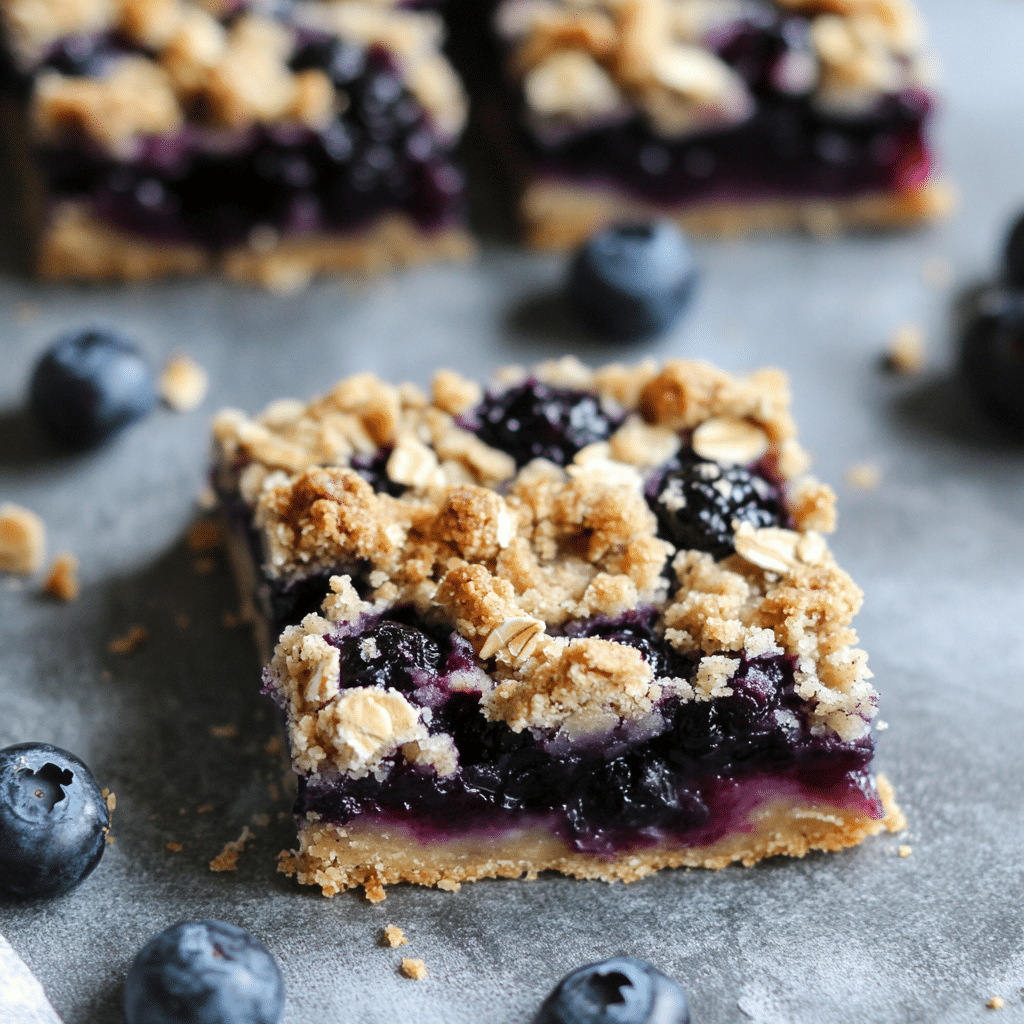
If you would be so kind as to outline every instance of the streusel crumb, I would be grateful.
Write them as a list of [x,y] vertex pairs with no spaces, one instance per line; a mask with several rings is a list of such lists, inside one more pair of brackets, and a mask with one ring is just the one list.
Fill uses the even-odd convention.
[[43,520],[34,512],[10,503],[0,504],[0,572],[29,575],[41,569],[45,555],[46,532]]
[[80,592],[80,588],[78,576],[79,561],[72,553],[64,552],[57,555],[44,584],[44,592],[62,601],[68,602],[76,600]]
[[209,869],[214,872],[221,872],[237,870],[238,859],[244,850],[246,844],[254,835],[246,825],[237,840],[227,842],[221,852],[209,864]]
[[925,363],[925,335],[920,325],[908,323],[899,327],[891,336],[886,357],[886,365],[897,373],[911,375],[920,372]]
[[415,980],[421,980],[427,977],[428,972],[425,964],[422,959],[414,958],[406,958],[402,960],[401,968],[401,972],[408,978]]
[[409,943],[402,929],[393,925],[387,925],[383,932],[383,942],[388,946],[392,948],[396,948],[401,945]]
[[111,653],[120,655],[132,653],[149,639],[149,631],[145,626],[137,625],[130,628],[127,633],[115,638],[109,642],[108,648]]
[[171,357],[164,366],[159,381],[160,393],[165,402],[174,410],[180,412],[190,411],[202,404],[208,389],[208,377],[206,371],[186,354],[178,354]]

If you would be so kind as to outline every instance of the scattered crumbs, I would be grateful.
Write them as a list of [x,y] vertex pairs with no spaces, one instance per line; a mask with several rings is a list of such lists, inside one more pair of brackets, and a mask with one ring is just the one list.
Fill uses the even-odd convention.
[[112,673],[108,670],[105,669],[101,671],[101,679],[108,680],[112,679]]
[[190,624],[189,617],[183,613],[180,612],[175,614],[174,621],[178,629],[185,630]]
[[268,794],[273,801],[276,802],[280,799],[280,791],[278,786],[274,783],[270,783],[268,786]]
[[216,562],[212,557],[206,556],[200,556],[193,561],[193,571],[199,575],[206,575],[212,572],[216,567]]
[[116,808],[116,794],[109,790],[104,797],[108,811],[111,815]]
[[186,542],[188,549],[194,553],[200,553],[212,551],[222,547],[222,534],[218,523],[212,519],[200,519],[191,524],[186,534]]
[[925,335],[920,325],[909,323],[898,327],[890,337],[885,361],[888,368],[898,373],[910,375],[920,372],[925,363]]
[[239,625],[240,621],[239,616],[229,610],[225,610],[222,614],[222,623],[225,628],[233,629]]
[[986,1002],[986,1007],[990,1009],[1000,1009],[1004,1007],[1004,999],[999,996],[993,996]]
[[132,626],[127,633],[110,641],[108,648],[111,653],[120,655],[132,653],[141,645],[145,643],[149,636],[149,630],[143,626]]
[[199,508],[205,511],[213,511],[219,504],[216,492],[213,487],[208,485],[197,495],[196,502]]
[[166,843],[166,849],[171,852],[177,853],[182,851],[183,847],[181,843],[171,841]]
[[401,968],[401,972],[407,977],[414,980],[421,980],[427,976],[427,971],[425,963],[422,959],[414,958],[406,958],[402,960]]
[[392,948],[408,943],[408,939],[406,938],[402,929],[393,925],[387,925],[383,931],[383,943]]
[[936,288],[946,287],[952,282],[954,275],[954,269],[950,260],[944,256],[932,256],[927,259],[922,266],[922,277],[926,284]]
[[275,755],[280,753],[282,745],[280,737],[276,735],[268,739],[264,746],[264,751],[268,754]]
[[205,398],[208,388],[208,375],[201,366],[184,353],[175,353],[166,362],[162,371],[159,382],[160,393],[167,405],[177,412],[185,412],[197,408]]
[[279,811],[277,815],[278,820],[285,820],[291,816],[288,811]]
[[205,804],[200,806],[196,809],[196,813],[200,815],[205,814],[213,810],[213,805]]
[[237,863],[240,855],[244,850],[245,846],[249,839],[253,838],[253,834],[246,825],[237,840],[227,842],[221,852],[209,864],[209,870],[216,872],[233,871],[237,869]]
[[56,556],[43,587],[44,592],[61,601],[69,602],[77,599],[80,592],[78,573],[80,563],[74,555],[68,552],[62,552]]
[[853,465],[847,470],[846,479],[849,485],[865,490],[872,490],[878,487],[881,481],[881,473],[877,466],[869,463]]
[[104,800],[105,800],[109,792],[110,792],[108,788],[105,788],[101,789],[101,795]]
[[258,827],[266,827],[270,822],[270,816],[265,813],[259,813],[254,815],[253,822]]
[[875,727],[877,731],[884,731],[888,729],[890,724],[885,721],[878,720]]
[[114,845],[115,841],[114,835],[108,830],[106,837],[106,845]]
[[46,531],[44,522],[35,512],[10,503],[0,504],[0,572],[28,575],[38,571],[42,566],[45,555]]
[[187,813],[187,809],[185,807],[181,807],[180,809],[179,807],[179,815],[184,815]]
[[897,853],[900,858],[906,858],[912,855],[913,850],[912,846],[905,844],[901,844],[898,848]]
[[235,738],[238,734],[238,727],[234,724],[226,724],[218,726],[211,726],[209,731],[212,736],[219,738]]

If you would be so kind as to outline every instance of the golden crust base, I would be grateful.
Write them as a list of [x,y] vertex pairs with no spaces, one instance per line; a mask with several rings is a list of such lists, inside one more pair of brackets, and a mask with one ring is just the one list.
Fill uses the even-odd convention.
[[320,885],[325,897],[362,885],[371,903],[385,899],[385,885],[404,881],[454,891],[464,882],[498,877],[534,879],[543,870],[553,870],[579,878],[631,882],[666,867],[700,867],[719,869],[737,861],[748,867],[766,857],[781,855],[802,857],[811,850],[833,851],[853,846],[885,829],[892,833],[906,828],[906,820],[896,803],[892,787],[882,774],[876,780],[885,815],[879,820],[819,801],[811,802],[790,797],[774,799],[752,811],[749,830],[732,832],[709,846],[688,847],[667,843],[610,858],[572,852],[560,838],[537,826],[494,840],[481,836],[423,845],[400,828],[354,823],[343,828],[311,821],[299,832],[300,850],[281,852],[278,871],[297,876],[300,883]]
[[343,236],[307,236],[280,240],[263,247],[239,246],[215,257],[197,246],[180,243],[160,243],[139,239],[93,217],[84,204],[64,202],[53,211],[41,236],[36,265],[39,276],[50,281],[111,281],[138,282],[216,272],[231,280],[280,292],[298,291],[314,277],[326,274],[347,273],[375,276],[402,267],[437,261],[463,261],[475,254],[475,243],[462,228],[450,228],[431,233],[423,232],[404,216],[391,215],[362,232]]
[[657,216],[670,218],[695,237],[723,237],[803,231],[818,237],[847,231],[912,227],[938,219],[950,212],[954,204],[954,194],[946,182],[929,182],[919,187],[896,194],[871,194],[838,200],[776,199],[713,203],[682,207],[663,207],[602,188],[540,179],[527,186],[520,203],[520,213],[529,245],[542,250],[562,251],[574,248],[601,226],[617,221],[642,220]]

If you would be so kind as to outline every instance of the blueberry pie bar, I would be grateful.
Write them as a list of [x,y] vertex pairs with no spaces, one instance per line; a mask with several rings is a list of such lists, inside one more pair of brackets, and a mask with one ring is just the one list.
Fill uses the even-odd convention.
[[345,270],[377,271],[396,264],[463,256],[472,249],[463,225],[463,180],[451,157],[466,115],[463,89],[440,51],[442,32],[438,13],[366,0],[0,0],[0,18],[5,40],[3,124],[37,244],[36,266],[49,279],[136,280],[217,270],[234,279],[277,288],[297,287],[317,273]]
[[230,528],[233,559],[268,662],[263,685],[282,713],[297,779],[298,850],[282,854],[280,869],[331,894],[357,885],[382,900],[385,885],[405,880],[455,890],[463,881],[555,870],[584,878],[634,880],[665,866],[709,866],[847,847],[903,821],[884,779],[871,773],[877,695],[851,625],[862,594],[833,558],[823,536],[835,526],[834,494],[806,473],[807,459],[796,439],[784,374],[768,368],[738,379],[703,363],[676,361],[590,369],[569,358],[532,369],[507,368],[489,391],[449,370],[435,376],[429,396],[414,385],[391,386],[368,374],[349,378],[312,404],[279,400],[255,418],[227,409],[215,418],[215,480]]
[[[670,215],[698,234],[728,234],[799,227],[815,233],[907,225],[934,218],[950,204],[946,188],[933,180],[925,129],[934,104],[919,18],[908,0],[500,0],[493,21],[508,72],[499,109],[516,108],[519,131],[502,142],[503,153],[517,152],[526,183],[520,209],[531,241],[544,248],[573,246],[604,222]],[[495,112],[487,119],[493,130],[511,119]]]

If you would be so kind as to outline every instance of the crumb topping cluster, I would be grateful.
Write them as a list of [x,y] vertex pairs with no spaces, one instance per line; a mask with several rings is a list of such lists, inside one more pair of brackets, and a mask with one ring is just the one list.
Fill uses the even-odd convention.
[[404,85],[432,117],[438,132],[453,140],[465,124],[466,100],[457,78],[440,51],[443,34],[440,18],[434,13],[400,10],[394,1],[345,0],[329,3],[313,0],[297,4],[288,22],[269,16],[258,3],[247,4],[248,13],[226,22],[221,16],[224,5],[208,0],[0,0],[0,13],[17,60],[26,72],[40,63],[55,44],[69,37],[114,35],[135,51],[112,58],[96,76],[71,76],[45,68],[33,78],[30,113],[37,137],[44,142],[82,135],[109,151],[123,156],[141,136],[173,134],[187,124],[236,133],[257,125],[287,125],[323,129],[345,108],[347,98],[318,67],[293,72],[288,65],[302,32],[332,35],[363,46],[381,45],[392,55]]
[[[545,383],[594,391],[623,421],[607,442],[586,446],[565,468],[538,458],[517,470],[511,457],[482,443],[457,420],[482,397],[479,387],[447,370],[435,378],[430,397],[408,384],[396,387],[367,376],[350,378],[313,403],[277,402],[255,418],[227,409],[214,421],[221,489],[242,495],[264,543],[267,575],[289,581],[315,570],[335,572],[322,612],[283,632],[268,676],[284,697],[297,769],[368,774],[397,751],[446,775],[457,767],[449,737],[429,735],[430,709],[416,708],[397,690],[340,687],[338,649],[324,637],[359,634],[363,624],[395,607],[412,606],[423,621],[454,630],[472,645],[477,667],[454,686],[481,691],[485,716],[521,729],[561,730],[572,740],[630,721],[643,729],[665,695],[701,702],[732,693],[728,683],[743,658],[783,653],[796,657],[798,692],[808,703],[812,729],[849,740],[867,733],[876,695],[850,623],[861,603],[861,592],[835,562],[821,534],[835,528],[834,494],[806,474],[807,458],[796,440],[785,377],[767,368],[740,380],[702,363],[678,361],[590,369],[568,358],[536,367],[531,374]],[[645,479],[684,444],[725,465],[766,459],[786,484],[791,529],[734,523],[735,553],[717,561],[707,552],[678,550],[662,536],[644,493]],[[694,678],[658,678],[638,649],[603,638],[565,636],[566,623],[600,617],[613,620],[636,610],[654,609],[659,635],[698,664]],[[399,498],[373,488],[350,464],[354,458],[384,460],[389,480],[406,488]],[[527,371],[514,367],[498,374],[505,387],[521,381]],[[378,655],[371,642],[362,653],[367,662]]]
[[[713,50],[713,42],[750,14],[750,6],[737,0],[502,0],[496,15],[497,30],[509,46],[509,69],[521,86],[533,127],[542,134],[614,122],[642,114],[654,132],[667,139],[677,139],[699,131],[741,123],[755,111],[755,101],[746,81]],[[922,83],[927,71],[922,55],[922,33],[919,17],[908,0],[776,0],[775,7],[806,18],[805,39],[791,39],[773,69],[771,87],[783,95],[808,96],[823,111],[851,114],[869,109],[880,96]]]

